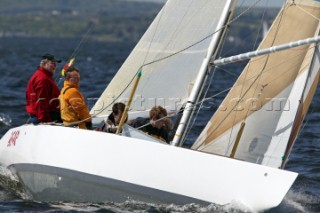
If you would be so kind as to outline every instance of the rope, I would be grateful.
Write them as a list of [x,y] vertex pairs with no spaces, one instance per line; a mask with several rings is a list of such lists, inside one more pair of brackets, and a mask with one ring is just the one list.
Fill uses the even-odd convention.
[[[256,79],[253,81],[256,81],[258,77],[258,76],[271,70],[273,70],[273,68],[277,67],[282,64],[287,62],[293,60],[300,55],[303,54],[304,53],[299,54],[286,60],[287,61],[283,61],[277,64],[276,64],[268,69],[263,71],[263,73],[260,73],[255,76],[251,77],[253,78],[247,79],[247,81],[251,81],[251,79]],[[225,117],[217,126],[216,129],[211,132],[208,136],[209,137],[213,134],[214,134],[216,130],[220,127],[225,120],[234,109],[237,105],[235,105],[232,109]],[[231,90],[234,87],[238,86],[236,83],[234,86],[229,88],[223,91]],[[310,49],[314,48],[315,47],[310,47]],[[290,70],[288,69],[286,72],[287,72]],[[242,95],[241,100],[243,97]],[[248,92],[248,91],[249,90],[245,91]],[[245,92],[244,96],[246,94]],[[244,83],[245,85],[245,82]]]
[[[145,66],[145,62],[150,51],[150,49],[154,39],[154,37],[158,28],[158,25],[161,19],[162,15],[162,13],[161,12],[160,17],[158,23],[156,25],[156,29],[152,37],[150,44],[149,44],[147,53],[142,64],[142,66],[140,66],[138,70],[134,75],[127,85],[126,86],[120,93],[111,103],[95,114],[91,116],[92,118],[95,117],[100,114],[106,109],[113,105],[121,96],[128,88],[132,83],[138,74],[140,69],[142,72],[143,67]],[[105,115],[106,118],[109,115]],[[164,10],[163,8],[162,12]]]
[[150,62],[142,66],[152,65],[150,64],[152,64],[165,60],[183,52],[201,43],[211,37],[215,34],[219,32],[225,28],[227,27],[238,19],[244,14],[251,9],[262,0],[257,0],[252,6],[248,8],[244,11],[241,13],[236,17],[226,24],[219,29],[203,38],[196,42],[172,54],[167,56]]
[[[197,118],[200,112],[200,111],[202,108],[204,101],[201,101],[195,104],[196,107],[199,103],[200,107],[198,109],[196,114],[195,115],[191,124],[187,130],[186,134],[185,134],[186,136],[182,139],[184,140],[180,142],[181,146],[184,144],[185,140],[189,134],[190,132],[190,131],[194,125]],[[206,97],[208,92],[210,88],[210,86],[213,80],[214,75],[216,71],[216,69],[215,69],[212,74],[206,90],[204,94],[204,97]],[[205,100],[204,98],[203,100]]]
[[[239,100],[233,109],[237,107],[238,105],[242,100],[242,99],[247,93],[256,81],[256,80],[260,81],[260,80],[259,76],[262,76],[260,75],[258,75],[251,85],[247,90],[248,91],[243,91],[244,89],[244,87],[241,88],[241,92],[239,94]],[[230,132],[228,141],[228,145],[225,151],[225,154],[226,156],[228,151],[232,145],[232,136],[234,128],[235,120],[236,122],[237,113],[236,113],[233,119],[233,124]],[[261,17],[260,26],[258,32],[261,30],[265,14],[266,9]],[[257,42],[259,33],[257,33],[255,41],[253,47],[254,48]],[[265,68],[265,67],[267,63],[267,59],[266,61],[263,68],[262,67],[261,74]],[[245,121],[247,116],[249,112],[249,106],[245,117],[244,120]],[[244,78],[245,82],[248,74],[246,71]],[[247,71],[248,70],[250,66],[250,62],[247,67]],[[227,118],[231,113],[233,110],[225,117]],[[256,5],[259,1],[256,1],[255,4]],[[256,91],[258,84],[258,82],[255,90]],[[219,127],[221,125],[220,123]]]
[[[257,0],[255,3],[242,12],[219,29],[212,33],[211,33],[203,38],[192,44],[180,50],[165,57],[146,63],[145,64],[146,57],[143,64],[139,69],[143,69],[143,67],[168,59],[189,49],[201,43],[214,35],[230,25],[254,7],[260,2],[263,0]],[[106,109],[108,108],[118,100],[121,95],[125,92],[132,83],[136,76],[138,72],[138,70],[133,77],[126,86],[114,100],[108,105],[98,112],[91,116],[91,117],[81,121],[77,122],[74,123],[77,124],[95,117],[100,114]],[[87,36],[91,30],[93,25],[93,23],[92,23],[86,34],[81,41],[76,49],[72,54],[72,55],[76,55]],[[149,45],[148,51],[150,50],[151,44],[153,42],[150,42],[150,47]],[[198,102],[201,103],[203,102]],[[196,103],[195,106],[197,105]]]
[[[156,60],[147,64],[146,65],[150,64],[155,63],[158,61],[163,60],[170,57],[183,51],[181,50],[171,55],[161,59]],[[256,82],[257,79],[259,79],[259,75],[260,76],[268,70],[265,70],[265,66],[258,75],[252,78],[256,78],[254,82]],[[279,65],[280,64],[288,62],[289,60],[293,60],[293,58],[298,57],[300,54],[291,58],[286,60],[287,61],[283,61],[277,65],[275,65],[275,67]],[[320,19],[316,17],[302,8],[300,7],[299,7],[311,16],[318,20]],[[195,106],[202,103],[210,98],[206,98],[196,104],[195,105]],[[308,119],[307,119],[300,131],[301,132],[305,126],[308,121]],[[198,44],[196,43],[194,44],[189,46],[189,48],[193,46],[194,45]],[[319,95],[317,102],[319,101],[320,97]],[[195,120],[194,120],[192,125],[190,126],[192,127],[194,123]],[[189,129],[187,134],[189,134],[190,129]],[[199,110],[196,115],[197,118],[197,116],[199,112]],[[200,41],[199,42],[199,43],[203,41],[204,39]],[[230,88],[226,89],[228,90],[232,89]],[[310,47],[310,49],[313,48],[315,47]],[[188,49],[188,48],[184,49],[184,51],[185,50]],[[242,96],[243,97],[246,93]],[[230,24],[232,22],[231,20]],[[272,82],[272,81],[273,80],[269,81]],[[257,89],[256,87],[255,91]],[[211,78],[210,81],[211,83]],[[259,2],[258,0],[257,2]],[[216,32],[218,32],[217,30]],[[270,69],[272,69],[271,67]]]
[[[152,61],[147,63],[145,63],[138,69],[143,69],[143,67],[166,60],[189,49],[201,43],[214,35],[222,30],[226,27],[227,27],[238,19],[246,13],[262,0],[258,0],[250,7],[249,7],[233,19],[227,23],[219,29],[212,33],[208,35],[194,43],[188,46],[169,55]],[[98,112],[97,112],[91,117],[95,117],[100,114],[108,108],[118,100],[121,96],[128,88],[129,86],[133,81],[138,72],[139,71],[137,71],[130,81],[120,93],[117,97],[115,97],[113,101],[108,105],[102,109]]]

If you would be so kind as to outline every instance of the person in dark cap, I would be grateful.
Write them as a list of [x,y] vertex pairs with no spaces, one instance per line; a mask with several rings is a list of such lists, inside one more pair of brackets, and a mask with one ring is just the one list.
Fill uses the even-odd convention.
[[26,110],[30,117],[32,123],[34,124],[52,122],[62,122],[61,120],[59,102],[59,98],[60,90],[54,82],[53,77],[57,67],[57,63],[62,61],[57,59],[51,54],[46,54],[41,57],[40,65],[38,68],[29,80],[26,90]]
[[52,55],[47,53],[48,54],[43,55],[42,58],[43,59],[47,59],[47,60],[59,63],[61,63],[61,60],[55,59],[56,58]]

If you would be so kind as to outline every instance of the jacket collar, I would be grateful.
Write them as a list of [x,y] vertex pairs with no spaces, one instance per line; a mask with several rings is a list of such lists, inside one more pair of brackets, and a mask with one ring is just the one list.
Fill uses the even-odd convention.
[[46,76],[51,77],[53,76],[53,74],[42,67],[39,67],[38,70],[46,75]]
[[79,85],[74,84],[66,80],[64,82],[64,87],[73,87],[79,89]]

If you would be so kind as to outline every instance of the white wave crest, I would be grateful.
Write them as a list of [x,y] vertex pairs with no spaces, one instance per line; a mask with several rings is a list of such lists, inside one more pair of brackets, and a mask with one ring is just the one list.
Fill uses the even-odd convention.
[[7,126],[11,126],[12,122],[12,120],[9,115],[3,114],[5,113],[0,113],[0,123],[2,123]]

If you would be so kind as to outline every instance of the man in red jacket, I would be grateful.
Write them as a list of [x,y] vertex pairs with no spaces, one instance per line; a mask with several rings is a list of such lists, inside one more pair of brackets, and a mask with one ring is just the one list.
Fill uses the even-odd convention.
[[61,122],[60,110],[59,103],[59,97],[58,99],[60,93],[59,89],[53,80],[53,76],[55,72],[57,65],[62,60],[57,60],[53,55],[49,54],[45,54],[40,62],[40,66],[32,76],[29,81],[27,86],[26,93],[26,112],[30,115],[31,121],[34,124],[50,122]]

